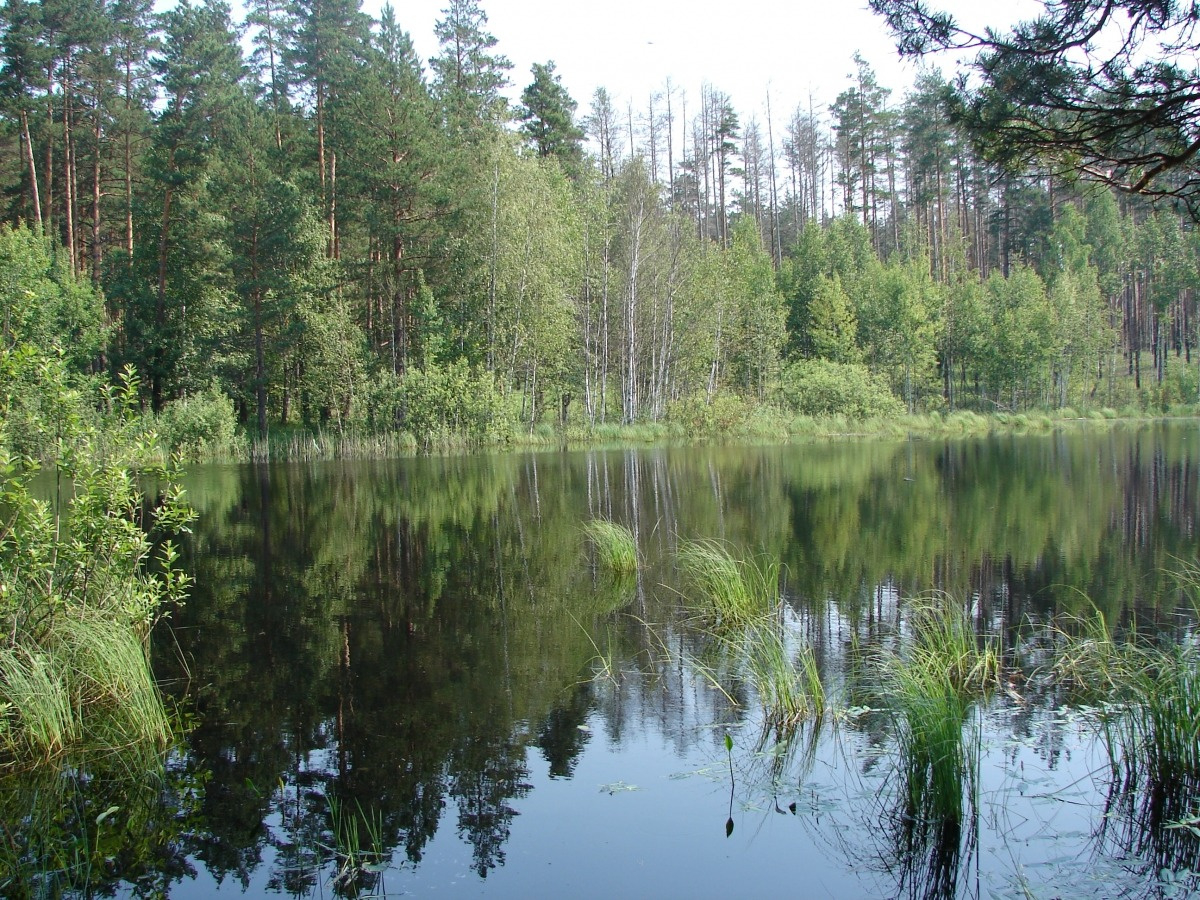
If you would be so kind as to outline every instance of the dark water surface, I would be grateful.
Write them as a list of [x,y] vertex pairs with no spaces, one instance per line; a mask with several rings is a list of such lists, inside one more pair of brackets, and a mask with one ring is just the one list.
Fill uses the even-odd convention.
[[[172,897],[377,894],[610,897],[1174,896],[1194,889],[1195,848],[1145,841],[1136,819],[1107,804],[1108,767],[1085,716],[1035,676],[980,710],[979,793],[962,823],[936,834],[914,835],[897,814],[895,752],[886,724],[853,706],[862,648],[888,642],[903,630],[906,598],[940,591],[968,605],[980,630],[1000,634],[1014,664],[1033,665],[1020,653],[1029,623],[1096,605],[1111,619],[1147,630],[1182,631],[1191,610],[1171,573],[1198,553],[1200,427],[1196,423],[951,442],[859,443],[774,448],[688,448],[196,469],[185,484],[199,517],[185,554],[197,587],[155,640],[157,674],[196,722],[170,766],[177,832],[155,879]],[[813,647],[835,713],[784,740],[764,726],[751,688],[710,670],[707,639],[690,622],[675,559],[681,540],[716,539],[738,553],[779,559],[791,640]],[[631,526],[644,564],[636,578],[620,581],[598,570],[581,526],[599,516]]]

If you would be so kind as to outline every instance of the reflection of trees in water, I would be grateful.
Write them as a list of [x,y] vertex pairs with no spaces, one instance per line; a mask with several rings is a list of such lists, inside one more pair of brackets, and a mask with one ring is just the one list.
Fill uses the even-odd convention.
[[[207,777],[194,853],[219,877],[245,878],[273,842],[288,890],[311,884],[304,848],[329,829],[326,795],[361,803],[383,819],[384,840],[416,863],[450,803],[480,873],[501,862],[517,801],[527,789],[527,750],[538,746],[554,777],[569,777],[589,735],[579,728],[596,709],[613,740],[645,726],[667,735],[681,755],[697,740],[697,724],[743,716],[690,671],[685,661],[704,653],[703,641],[683,627],[673,555],[681,539],[714,538],[783,560],[786,601],[827,678],[853,688],[859,648],[890,638],[902,624],[905,596],[941,589],[969,604],[981,628],[1003,632],[1010,644],[1024,622],[1088,593],[1107,611],[1136,597],[1155,610],[1170,555],[1194,552],[1197,464],[1187,444],[1169,432],[1155,451],[1146,437],[1032,438],[901,445],[878,443],[759,449],[693,448],[217,470],[190,488],[204,511],[190,546],[196,594],[173,618],[181,658],[159,640],[158,672],[189,698],[198,718],[185,766]],[[606,583],[587,563],[579,526],[591,517],[611,518],[633,528],[645,564],[628,595]],[[617,685],[584,683],[598,646],[610,647],[629,676]],[[1036,725],[1033,704],[1012,714],[1012,731],[1026,734]],[[629,599],[628,616],[608,614]]]

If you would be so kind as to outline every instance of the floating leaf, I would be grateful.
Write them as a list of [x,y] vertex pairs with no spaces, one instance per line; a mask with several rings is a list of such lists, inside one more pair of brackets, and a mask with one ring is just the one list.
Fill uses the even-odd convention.
[[618,781],[612,783],[601,785],[599,790],[613,795],[619,792],[630,792],[640,790],[636,785],[628,784],[622,781]]

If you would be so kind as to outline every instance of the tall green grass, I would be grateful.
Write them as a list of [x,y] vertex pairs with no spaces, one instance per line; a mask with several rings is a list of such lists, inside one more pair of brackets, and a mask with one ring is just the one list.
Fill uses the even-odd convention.
[[1134,632],[1119,640],[1098,610],[1092,616],[1070,622],[1058,632],[1060,647],[1054,668],[1056,675],[1071,689],[1077,699],[1098,709],[1099,730],[1107,748],[1112,771],[1126,789],[1146,789],[1156,793],[1179,790],[1200,790],[1200,649],[1193,640],[1161,647],[1147,642]]
[[584,526],[585,533],[595,548],[598,561],[605,568],[614,573],[627,574],[635,572],[638,567],[638,556],[635,538],[631,530],[625,526],[605,519],[594,519]]
[[144,646],[132,629],[121,627],[110,618],[87,610],[53,619],[37,644],[20,642],[0,649],[0,768],[50,762],[73,750],[106,755],[134,746],[164,747],[170,739],[170,723],[148,663]]
[[806,719],[823,717],[826,707],[826,695],[815,658],[810,647],[801,647],[794,653],[790,652],[783,637],[772,622],[765,622],[748,628],[741,639],[747,661],[764,714],[764,725],[775,730],[791,729]]
[[896,735],[903,813],[907,818],[932,822],[961,820],[972,809],[977,785],[979,746],[976,704],[999,682],[1000,655],[994,641],[977,638],[968,609],[945,596],[912,601],[908,613],[908,630],[899,648],[880,657],[882,695]]
[[779,597],[779,580],[780,566],[777,560],[751,557],[735,558],[724,545],[713,541],[697,541],[684,544],[677,553],[679,566],[690,582],[693,590],[689,597],[694,612],[706,625],[717,630],[750,625],[775,608]]
[[[1051,671],[1076,701],[1089,709],[1098,734],[1106,750],[1111,774],[1110,789],[1100,837],[1117,845],[1123,852],[1154,859],[1156,866],[1175,871],[1200,866],[1200,831],[1196,805],[1200,792],[1200,648],[1193,633],[1180,642],[1155,644],[1133,630],[1119,636],[1099,610],[1089,616],[1067,621],[1055,631],[1059,649]],[[1194,571],[1185,567],[1181,579],[1189,589],[1195,589]]]

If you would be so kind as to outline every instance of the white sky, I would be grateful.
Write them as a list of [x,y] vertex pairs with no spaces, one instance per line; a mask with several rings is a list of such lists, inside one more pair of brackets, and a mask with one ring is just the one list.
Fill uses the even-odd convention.
[[[806,109],[811,95],[820,109],[848,86],[855,51],[859,51],[897,100],[913,82],[917,68],[912,61],[900,61],[882,19],[867,11],[865,0],[735,0],[733,4],[685,3],[675,0],[480,0],[498,43],[495,50],[512,60],[513,98],[531,81],[530,65],[552,59],[564,84],[585,115],[596,86],[606,87],[622,114],[631,100],[637,112],[645,112],[651,92],[662,92],[669,76],[677,92],[686,92],[689,119],[698,106],[701,86],[707,83],[730,96],[744,123],[752,116],[765,123],[766,98],[769,89],[773,119],[780,124],[801,103]],[[447,0],[392,0],[400,26],[409,32],[424,62],[439,51],[432,29]],[[365,0],[364,10],[376,17],[382,0]],[[993,3],[974,2],[969,5],[996,14]]]

